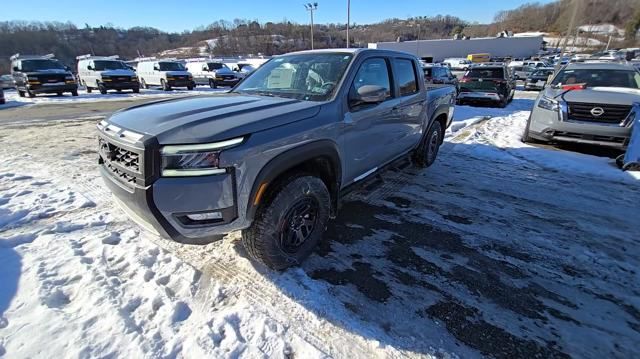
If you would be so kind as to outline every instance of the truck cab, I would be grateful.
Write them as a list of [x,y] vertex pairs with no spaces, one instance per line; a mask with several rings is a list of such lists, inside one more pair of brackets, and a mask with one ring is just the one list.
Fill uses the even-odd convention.
[[11,63],[11,71],[16,88],[20,97],[27,95],[32,98],[41,93],[54,93],[61,95],[66,92],[70,93],[74,96],[78,96],[78,85],[75,78],[68,67],[65,66],[55,59],[53,54],[41,56],[16,54],[10,57]]
[[77,57],[78,61],[77,72],[81,85],[85,86],[89,94],[96,88],[102,94],[106,94],[110,90],[116,90],[119,92],[123,90],[131,90],[138,94],[140,86],[135,72],[116,55],[112,56],[101,56],[83,55]]

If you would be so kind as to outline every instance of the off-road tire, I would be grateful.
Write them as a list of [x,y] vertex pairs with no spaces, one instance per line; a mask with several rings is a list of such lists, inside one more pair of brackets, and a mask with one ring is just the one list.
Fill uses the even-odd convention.
[[[329,192],[320,178],[300,173],[275,184],[274,190],[269,192],[266,196],[264,204],[259,207],[251,227],[242,232],[242,242],[251,258],[275,270],[283,270],[291,266],[298,265],[313,251],[321,239],[329,219],[331,203]],[[314,226],[307,239],[293,251],[286,251],[281,243],[281,235],[287,224],[287,216],[293,207],[305,200],[317,201],[317,213]]]
[[438,121],[434,121],[425,135],[415,154],[414,159],[415,165],[419,167],[426,168],[430,167],[436,160],[440,145],[442,144],[444,131],[440,122]]

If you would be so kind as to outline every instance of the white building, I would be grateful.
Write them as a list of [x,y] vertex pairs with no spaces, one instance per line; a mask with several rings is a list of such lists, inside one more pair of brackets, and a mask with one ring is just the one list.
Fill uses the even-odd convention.
[[542,36],[529,36],[525,37],[502,37],[474,38],[466,40],[459,40],[447,39],[394,42],[369,43],[369,48],[385,49],[401,51],[411,53],[428,62],[439,62],[447,58],[456,58],[465,57],[469,54],[480,53],[488,53],[492,56],[499,57],[503,57],[524,58],[537,55],[543,45],[543,40]]

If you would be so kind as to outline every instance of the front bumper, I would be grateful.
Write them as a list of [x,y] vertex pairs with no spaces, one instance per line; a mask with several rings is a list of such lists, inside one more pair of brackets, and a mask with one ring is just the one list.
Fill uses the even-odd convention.
[[193,80],[181,79],[178,79],[174,80],[167,80],[167,84],[172,87],[195,87],[195,83]]
[[47,93],[68,92],[77,91],[78,87],[77,83],[69,84],[63,83],[65,84],[54,84],[50,85],[34,84],[28,84],[27,87],[28,90],[34,93]]
[[140,85],[137,81],[102,81],[101,80],[100,85],[109,90],[120,90],[131,89],[131,90],[135,89],[139,89]]
[[628,144],[631,131],[630,127],[624,127],[617,124],[611,124],[583,121],[571,120],[564,111],[552,111],[535,106],[531,114],[529,129],[529,136],[536,139],[547,141],[551,141],[568,142],[602,146],[619,149],[625,149]]
[[216,78],[214,80],[216,85],[225,86],[234,86],[241,80],[237,78],[232,79]]
[[[186,178],[160,178],[151,185],[144,187],[126,185],[114,177],[110,171],[105,165],[100,165],[100,171],[105,183],[113,194],[117,203],[131,219],[150,232],[184,244],[207,244],[220,239],[226,234],[244,228],[237,219],[238,213],[234,189],[235,185],[235,176],[231,174]],[[185,215],[207,212],[216,211],[222,213],[222,219],[213,223],[198,224],[188,219]]]

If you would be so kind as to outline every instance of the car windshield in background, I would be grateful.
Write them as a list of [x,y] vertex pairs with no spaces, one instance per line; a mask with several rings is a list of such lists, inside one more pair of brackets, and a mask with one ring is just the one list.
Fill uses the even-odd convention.
[[326,101],[331,97],[335,90],[352,58],[352,54],[334,53],[316,54],[302,54],[283,56],[272,59],[260,67],[234,90],[234,92],[293,98],[311,101]]
[[111,70],[128,69],[128,68],[125,64],[120,61],[100,60],[96,61],[94,61],[94,70],[97,71]]
[[586,84],[587,87],[617,87],[632,88],[636,89],[640,88],[640,76],[639,72],[628,70],[590,69],[567,69],[560,72],[553,80],[552,86],[556,86],[576,84]]
[[228,68],[225,64],[221,63],[208,63],[208,67],[210,71],[218,70],[224,68]]
[[423,69],[425,77],[432,77],[432,68],[426,67],[423,68]]
[[180,63],[174,62],[161,62],[159,63],[160,71],[186,71],[185,67]]
[[465,77],[472,78],[504,78],[504,70],[501,68],[475,68],[468,71],[465,75]]
[[57,61],[53,60],[23,60],[21,66],[21,70],[27,72],[33,71],[52,70],[52,69],[59,70],[63,70],[66,68]]
[[538,71],[534,71],[531,76],[534,77],[547,77],[553,74],[554,72],[554,70],[536,70]]

